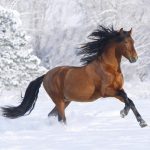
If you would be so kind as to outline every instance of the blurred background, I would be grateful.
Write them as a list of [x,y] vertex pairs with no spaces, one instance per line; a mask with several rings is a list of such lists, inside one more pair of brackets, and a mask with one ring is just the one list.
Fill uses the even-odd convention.
[[133,37],[135,41],[135,46],[137,51],[139,55],[139,59],[137,63],[131,65],[127,60],[123,60],[123,65],[122,65],[126,80],[129,80],[135,78],[135,76],[141,81],[146,81],[150,79],[149,71],[150,65],[150,49],[149,51],[150,43],[150,14],[150,0],[125,0],[75,0],[37,0],[0,0],[0,5],[7,9],[11,9],[16,10],[20,13],[20,17],[22,22],[21,28],[31,37],[31,43],[33,48],[33,52],[41,61],[41,65],[48,69],[52,68],[59,65],[80,65],[80,58],[76,56],[76,52],[78,47],[87,40],[87,36],[99,25],[109,26],[113,25],[116,30],[119,30],[122,26],[126,30],[130,30],[131,26],[133,29]]

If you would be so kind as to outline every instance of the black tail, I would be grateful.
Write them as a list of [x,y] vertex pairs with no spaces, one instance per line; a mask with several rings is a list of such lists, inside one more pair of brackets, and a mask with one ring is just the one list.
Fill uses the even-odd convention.
[[2,109],[4,118],[5,117],[7,117],[12,119],[20,117],[24,115],[28,112],[28,116],[30,114],[34,107],[37,99],[38,98],[39,88],[40,88],[41,84],[43,81],[43,79],[45,75],[44,75],[40,77],[31,82],[28,86],[26,90],[25,95],[23,99],[23,100],[19,106],[15,107],[3,107]]

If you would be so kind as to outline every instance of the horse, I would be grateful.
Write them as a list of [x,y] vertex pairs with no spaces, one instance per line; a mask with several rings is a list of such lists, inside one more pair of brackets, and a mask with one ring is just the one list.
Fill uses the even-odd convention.
[[92,102],[100,98],[112,97],[116,98],[125,104],[125,106],[120,112],[121,118],[127,116],[130,109],[132,110],[140,126],[143,127],[147,126],[147,123],[145,122],[136,108],[133,101],[127,96],[127,94],[123,88],[124,78],[121,69],[121,64],[122,56],[129,60],[130,63],[133,63],[137,61],[138,57],[137,53],[134,47],[134,41],[131,36],[132,32],[132,28],[128,31],[123,30],[123,28],[116,30],[112,27],[107,27],[99,25],[97,29],[92,32],[88,37],[90,41],[81,45],[80,49],[77,54],[81,56],[81,60],[80,60],[83,64],[80,66],[59,66],[54,68],[50,70],[45,74],[32,81],[28,86],[26,90],[22,102],[18,106],[14,106],[2,107],[2,115],[11,119],[20,117],[26,115],[27,113],[30,114],[34,107],[38,97],[39,89],[42,83],[47,93],[52,100],[54,102],[55,106],[48,116],[57,116],[59,121],[66,124],[65,109],[70,103],[71,101],[82,102]]

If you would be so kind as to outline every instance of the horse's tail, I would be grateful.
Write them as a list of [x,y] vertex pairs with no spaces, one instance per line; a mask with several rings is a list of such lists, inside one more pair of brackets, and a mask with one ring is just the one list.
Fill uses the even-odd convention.
[[45,75],[44,75],[40,77],[39,77],[33,81],[31,82],[30,83],[27,88],[24,96],[23,100],[19,106],[15,107],[4,107],[2,108],[3,116],[6,117],[13,119],[16,118],[20,117],[24,115],[28,112],[28,116],[34,108],[36,101],[38,97],[39,89],[43,81],[43,79]]

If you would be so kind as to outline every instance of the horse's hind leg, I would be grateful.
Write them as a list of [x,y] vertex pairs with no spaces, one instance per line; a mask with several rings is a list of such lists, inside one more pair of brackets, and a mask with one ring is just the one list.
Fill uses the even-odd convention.
[[56,105],[48,115],[48,117],[54,116],[58,116],[58,112],[56,107]]
[[[55,116],[55,117],[58,116],[58,112],[56,107],[56,105],[48,115],[48,117]],[[68,102],[65,102],[65,109],[70,103],[70,101],[66,101]]]
[[58,112],[58,121],[60,121],[61,123],[61,121],[66,124],[65,110],[65,102],[62,100],[61,100],[56,104],[56,108]]

